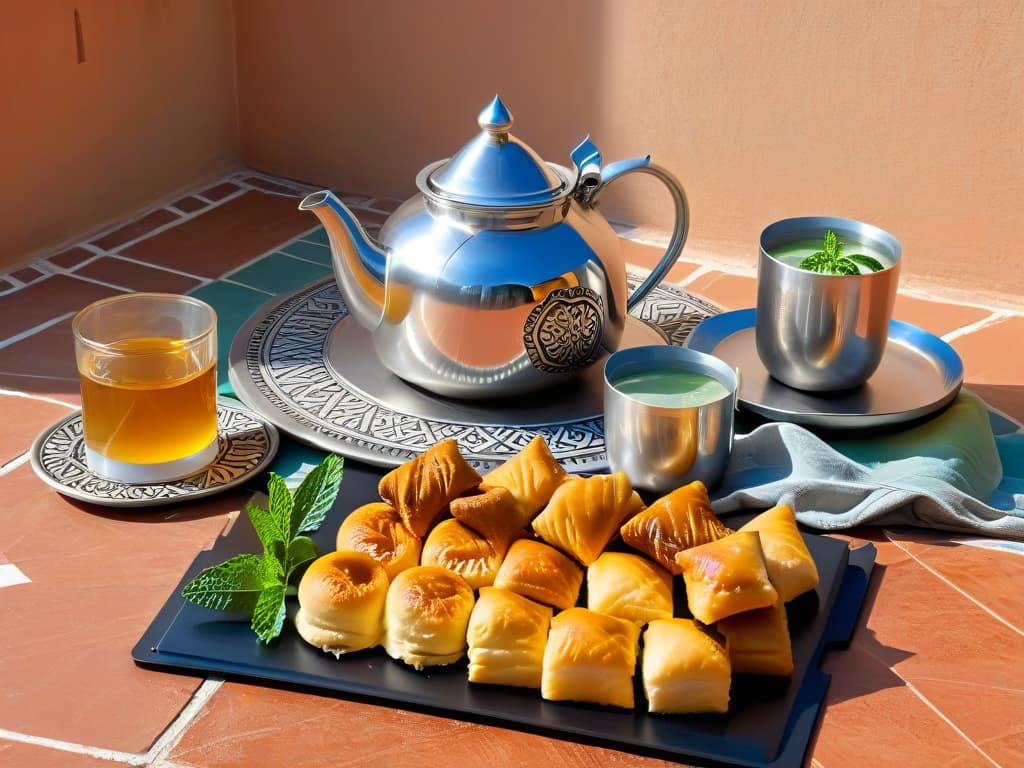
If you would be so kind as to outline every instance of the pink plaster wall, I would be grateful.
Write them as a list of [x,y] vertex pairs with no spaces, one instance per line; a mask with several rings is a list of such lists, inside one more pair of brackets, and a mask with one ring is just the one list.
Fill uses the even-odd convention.
[[[1024,279],[1015,242],[1024,195],[1024,4],[1018,0],[869,2],[865,0],[726,2],[695,0],[523,0],[517,3],[389,0],[310,1],[283,6],[274,0],[250,0],[235,3],[243,161],[257,168],[340,189],[401,196],[412,193],[417,169],[456,150],[476,132],[475,115],[497,91],[516,115],[515,131],[547,159],[565,164],[572,145],[589,132],[608,160],[647,153],[682,178],[694,213],[687,258],[753,266],[759,229],[780,217],[813,214],[845,215],[890,229],[904,244],[904,285],[1021,307]],[[663,232],[670,226],[668,203],[656,182],[646,177],[608,191],[606,214]]]

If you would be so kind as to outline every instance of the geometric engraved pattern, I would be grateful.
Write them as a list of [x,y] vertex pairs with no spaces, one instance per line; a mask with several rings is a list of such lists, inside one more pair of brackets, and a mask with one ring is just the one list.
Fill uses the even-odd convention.
[[[456,439],[466,460],[480,470],[490,469],[522,449],[537,434],[542,435],[555,457],[570,471],[599,471],[607,467],[604,440],[603,417],[579,419],[526,428],[445,421],[402,412],[351,389],[326,365],[325,352],[332,328],[348,311],[333,279],[326,278],[283,298],[261,319],[249,322],[247,339],[237,338],[231,355],[241,343],[243,360],[230,360],[235,393],[252,408],[301,441],[378,466],[396,466],[413,458],[444,438]],[[665,284],[656,286],[630,314],[662,330],[673,345],[681,345],[692,329],[703,319],[722,311],[715,304]],[[630,291],[643,279],[630,271],[628,278]],[[248,381],[234,381],[238,375]]]
[[574,286],[569,288],[554,290],[531,311],[524,325],[524,346],[534,367],[549,374],[575,371],[586,367],[597,359],[602,332],[603,301],[596,292],[584,286]]
[[32,465],[39,477],[63,494],[81,500],[107,506],[153,506],[187,500],[216,493],[238,485],[264,468],[276,454],[279,439],[276,428],[258,415],[229,401],[218,400],[218,456],[212,463],[193,475],[179,480],[156,484],[131,484],[109,480],[92,473],[86,462],[81,413],[77,411],[61,420],[40,437],[31,455]]

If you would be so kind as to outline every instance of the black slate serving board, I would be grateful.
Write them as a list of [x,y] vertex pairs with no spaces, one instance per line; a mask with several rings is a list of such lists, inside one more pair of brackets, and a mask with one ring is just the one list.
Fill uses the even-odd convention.
[[[287,601],[289,618],[280,637],[265,646],[251,632],[247,618],[203,609],[181,599],[180,588],[202,569],[242,552],[262,551],[255,533],[244,514],[211,550],[200,553],[131,653],[139,665],[195,673],[214,673],[258,683],[289,686],[326,695],[336,695],[508,727],[681,761],[749,766],[801,766],[830,679],[819,667],[826,646],[847,644],[852,634],[874,562],[875,549],[870,545],[851,552],[843,541],[810,534],[804,535],[822,578],[817,589],[789,603],[788,610],[796,671],[788,681],[769,677],[734,676],[730,713],[723,715],[648,715],[637,671],[636,711],[542,700],[539,691],[467,683],[465,661],[446,667],[429,668],[421,672],[389,658],[380,647],[337,659],[304,643],[290,622],[298,605],[294,599]],[[348,512],[366,501],[379,500],[376,489],[383,470],[347,461],[338,500],[314,538],[321,552],[333,551],[337,527]],[[729,517],[727,524],[738,527],[739,521]]]

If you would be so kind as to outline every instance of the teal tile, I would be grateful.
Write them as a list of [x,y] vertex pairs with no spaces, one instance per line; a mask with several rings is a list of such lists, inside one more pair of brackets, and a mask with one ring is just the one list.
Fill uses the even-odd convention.
[[330,267],[291,257],[284,253],[273,252],[252,263],[226,275],[226,279],[260,290],[275,294],[287,293],[331,274]]
[[1019,431],[1022,427],[1010,419],[1002,415],[989,410],[988,412],[989,418],[993,431],[996,435],[1013,433]]
[[297,240],[279,249],[288,255],[317,263],[328,267],[332,266],[330,249],[327,246],[302,240]]
[[238,331],[254,312],[271,299],[266,294],[241,286],[219,282],[214,282],[189,292],[193,296],[209,303],[217,311],[218,323],[217,327],[218,341],[218,389],[221,394],[233,395],[233,392],[228,381],[228,354],[232,342]]
[[326,231],[323,227],[318,227],[312,231],[301,236],[301,240],[317,243],[327,246],[329,243],[328,237]]

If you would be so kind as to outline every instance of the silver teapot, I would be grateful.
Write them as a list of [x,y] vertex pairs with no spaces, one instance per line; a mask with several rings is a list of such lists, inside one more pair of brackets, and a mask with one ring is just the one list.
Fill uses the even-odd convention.
[[[481,132],[452,157],[425,166],[415,179],[420,193],[404,202],[383,224],[377,241],[369,237],[351,211],[329,190],[309,194],[298,207],[316,214],[328,232],[336,281],[352,317],[370,331],[377,356],[385,367],[406,381],[445,397],[470,399],[502,397],[540,389],[575,376],[620,345],[627,313],[659,282],[676,261],[685,242],[689,216],[684,190],[671,174],[645,157],[601,165],[601,153],[587,137],[570,154],[573,170],[542,160],[532,149],[509,132],[514,118],[497,96],[477,117]],[[629,172],[649,173],[669,188],[675,207],[675,227],[664,256],[649,276],[629,295],[618,237],[596,207],[604,187]]]

